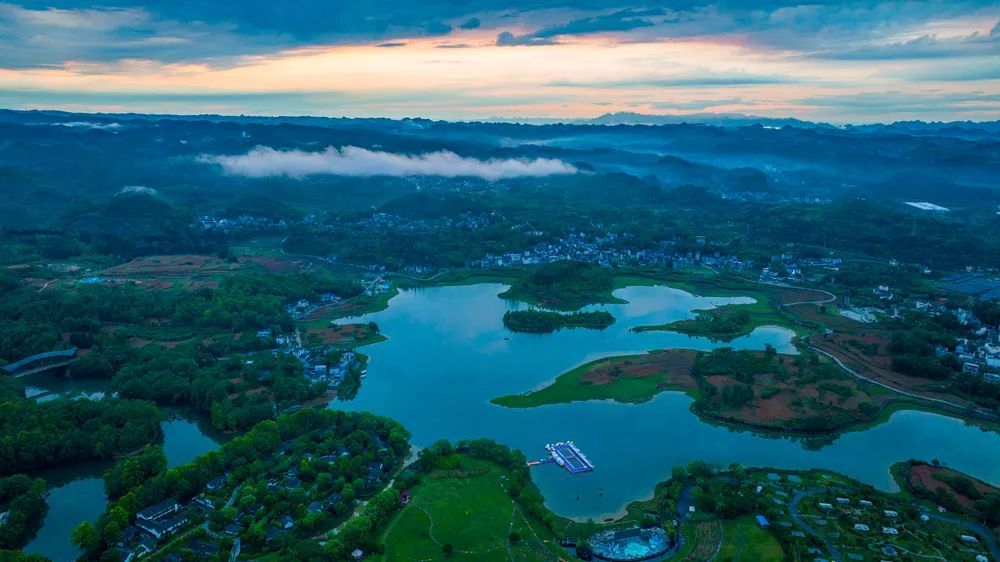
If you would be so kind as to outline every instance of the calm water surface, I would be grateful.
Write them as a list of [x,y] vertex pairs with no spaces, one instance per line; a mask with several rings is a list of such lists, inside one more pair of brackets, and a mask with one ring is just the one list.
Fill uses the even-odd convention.
[[[632,287],[615,292],[629,304],[590,306],[586,310],[608,310],[618,321],[605,331],[565,330],[549,335],[515,334],[502,327],[502,313],[525,305],[496,298],[505,285],[485,284],[407,291],[392,299],[388,310],[360,317],[361,321],[375,321],[390,340],[364,349],[371,357],[368,374],[355,401],[335,403],[334,407],[371,411],[397,419],[413,433],[413,445],[426,446],[439,439],[491,438],[522,450],[530,458],[543,458],[545,443],[573,439],[598,467],[594,472],[575,476],[551,464],[531,470],[551,509],[564,516],[599,519],[618,513],[627,502],[649,496],[656,483],[668,477],[672,466],[700,459],[724,466],[734,461],[749,466],[832,469],[885,489],[892,489],[889,464],[910,458],[938,458],[953,467],[994,483],[1000,482],[1000,435],[982,431],[947,416],[911,411],[895,413],[886,424],[822,441],[767,436],[705,424],[689,411],[691,399],[682,393],[667,392],[639,406],[596,401],[511,410],[490,404],[491,398],[538,388],[572,367],[603,357],[672,348],[712,349],[724,345],[740,349],[761,349],[768,343],[783,353],[795,353],[790,330],[766,326],[726,344],[670,332],[632,333],[628,328],[695,317],[693,310],[733,303],[753,302],[746,298],[704,298],[666,287]],[[106,506],[101,475],[111,464],[102,463],[40,473],[50,484],[49,511],[41,531],[25,550],[59,561],[75,559],[79,552],[70,542],[71,531],[79,522],[96,520]],[[170,466],[180,465],[216,448],[223,439],[201,420],[168,410],[163,426],[165,451]],[[40,401],[58,396],[100,396],[105,383],[44,377],[30,379],[27,393]]]
[[[48,511],[42,527],[34,539],[25,547],[25,551],[46,556],[56,562],[75,560],[80,552],[70,541],[72,530],[82,521],[95,521],[103,512],[107,503],[102,475],[113,463],[104,462],[77,465],[69,469],[59,469],[47,470],[34,475],[44,478],[49,484]],[[205,421],[193,416],[185,416],[182,412],[165,410],[162,425],[164,436],[163,446],[169,468],[189,462],[198,456],[218,447],[221,438]],[[61,394],[74,396],[96,392],[90,385],[90,381],[82,381],[79,388],[64,380],[57,381],[53,387],[47,387],[45,380],[34,380],[31,385],[46,385],[47,389],[44,399]]]
[[980,430],[952,417],[913,411],[900,412],[875,428],[821,441],[768,436],[704,423],[688,410],[692,400],[682,393],[666,392],[639,406],[600,401],[563,404],[530,409],[508,409],[488,403],[493,397],[535,389],[575,366],[601,357],[669,348],[710,349],[724,345],[740,349],[761,349],[768,343],[782,352],[793,352],[791,331],[767,326],[726,344],[670,332],[629,332],[632,326],[664,323],[695,316],[692,311],[750,299],[698,297],[667,287],[632,287],[615,292],[629,304],[590,306],[611,312],[619,321],[605,331],[565,330],[549,335],[515,334],[502,327],[503,312],[524,306],[496,298],[503,285],[485,284],[404,291],[390,302],[388,310],[360,317],[360,321],[375,321],[389,340],[364,349],[372,358],[358,398],[334,406],[374,412],[397,419],[412,432],[415,446],[425,446],[437,440],[488,437],[522,450],[530,458],[543,458],[545,443],[573,439],[598,467],[592,474],[572,475],[552,464],[532,469],[532,475],[554,511],[575,518],[601,518],[619,512],[627,502],[649,496],[656,483],[668,477],[672,466],[700,459],[725,466],[734,461],[745,465],[793,468],[819,467],[837,471],[884,489],[893,489],[888,467],[894,462],[914,458],[938,458],[953,467],[994,483],[1000,481],[1000,435]]

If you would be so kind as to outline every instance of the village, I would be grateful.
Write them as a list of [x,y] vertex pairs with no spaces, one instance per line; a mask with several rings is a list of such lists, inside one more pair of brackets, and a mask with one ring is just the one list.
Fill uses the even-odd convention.
[[[630,236],[611,233],[593,237],[579,232],[569,234],[552,243],[539,243],[534,248],[521,252],[510,252],[500,255],[487,254],[484,258],[468,261],[467,267],[484,269],[520,265],[534,265],[569,260],[584,262],[607,268],[629,266],[662,266],[673,269],[682,269],[699,265],[740,272],[751,269],[754,262],[713,250],[676,251],[677,242],[663,242],[653,248],[632,249],[629,244]],[[698,236],[695,243],[699,246],[706,246],[706,237]]]
[[350,516],[358,500],[380,491],[398,463],[398,457],[384,437],[372,430],[366,430],[361,434],[352,433],[350,443],[344,437],[318,432],[282,442],[273,453],[248,466],[232,466],[214,476],[187,498],[170,497],[139,510],[132,522],[121,531],[115,544],[126,562],[137,560],[156,554],[164,561],[172,562],[207,558],[227,550],[231,559],[238,557],[241,551],[265,552],[300,537],[324,533]]

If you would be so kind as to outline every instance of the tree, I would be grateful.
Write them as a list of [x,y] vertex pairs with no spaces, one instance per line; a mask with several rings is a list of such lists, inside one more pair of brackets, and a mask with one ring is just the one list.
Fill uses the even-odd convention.
[[985,520],[990,527],[995,527],[1000,526],[1000,493],[994,493],[986,496],[976,502],[976,508],[983,516]]
[[452,544],[448,543],[447,543],[442,546],[442,552],[445,557],[451,557],[454,551],[454,548]]
[[158,446],[146,446],[141,452],[136,455],[121,460],[113,467],[104,473],[105,489],[109,499],[116,499],[144,482],[150,478],[165,471],[167,464],[167,460],[162,448]]
[[93,549],[98,545],[99,535],[93,523],[85,521],[75,527],[72,532],[71,539],[72,543],[85,551],[89,551]]

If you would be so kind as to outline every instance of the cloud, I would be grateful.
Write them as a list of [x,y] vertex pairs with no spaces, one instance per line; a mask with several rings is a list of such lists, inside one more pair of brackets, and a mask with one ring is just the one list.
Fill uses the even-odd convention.
[[655,24],[645,16],[663,14],[658,10],[646,10],[638,11],[626,9],[607,14],[603,14],[575,19],[565,23],[550,25],[531,33],[520,35],[507,31],[501,32],[497,37],[495,44],[499,46],[534,46],[555,44],[557,37],[567,35],[582,35],[605,32],[623,32],[643,27],[650,27]]
[[815,58],[824,58],[840,60],[921,60],[983,56],[988,57],[995,56],[1000,50],[1000,34],[996,33],[995,29],[988,34],[972,33],[965,36],[941,38],[932,34],[925,34],[906,41],[866,44],[844,49],[837,49],[811,53],[807,56]]
[[198,158],[202,162],[219,164],[227,174],[254,178],[276,176],[302,178],[310,175],[375,176],[414,176],[477,177],[490,181],[519,177],[538,177],[551,175],[576,173],[576,168],[562,161],[551,159],[495,159],[483,160],[463,157],[449,151],[410,155],[370,150],[353,146],[339,148],[329,147],[320,152],[307,152],[299,150],[279,150],[259,145],[244,155],[204,155]]
[[537,37],[533,35],[524,35],[518,36],[508,31],[504,31],[498,34],[495,42],[496,46],[506,47],[507,46],[534,46],[551,45],[556,43],[555,39],[546,37]]
[[115,122],[107,123],[103,123],[84,121],[71,121],[73,122],[52,123],[53,126],[60,126],[74,128],[85,128],[103,130],[116,130],[122,128],[122,124]]
[[576,19],[563,24],[544,28],[531,35],[535,37],[553,37],[561,35],[580,35],[592,33],[629,31],[636,28],[653,26],[654,22],[646,17],[653,15],[662,15],[662,10],[648,10],[636,11],[628,9],[612,13]]
[[445,23],[438,21],[432,21],[424,25],[424,29],[428,35],[446,35],[452,31],[452,27]]
[[[740,71],[732,71],[723,73],[704,70],[696,72],[689,72],[682,75],[668,76],[652,76],[610,81],[553,81],[544,85],[552,87],[578,88],[582,87],[615,89],[630,88],[686,88],[782,84],[794,82],[790,77],[771,75],[760,75],[750,74]],[[803,77],[797,77],[795,82],[800,83],[809,80]]]
[[70,62],[113,62],[127,60],[152,60],[165,63],[203,61],[218,57],[234,57],[265,52],[273,49],[287,39],[277,35],[258,35],[250,42],[232,26],[224,23],[211,24],[199,21],[178,21],[159,18],[142,7],[66,9],[54,8],[30,9],[0,1],[0,68],[25,68],[58,66]]
[[[194,2],[167,0],[0,0],[0,68],[46,67],[76,61],[107,63],[136,58],[165,62],[208,62],[220,66],[246,55],[269,54],[286,49],[327,45],[392,43],[452,33],[452,24],[463,30],[483,28],[504,34],[496,43],[503,46],[551,44],[543,39],[607,32],[623,33],[622,41],[650,41],[696,37],[730,37],[746,45],[811,53],[826,59],[870,46],[910,40],[913,30],[925,24],[961,18],[995,22],[999,11],[996,0],[833,0],[806,2],[799,0],[767,0],[761,3],[738,0],[679,0],[662,9],[648,9],[643,6],[669,3],[630,3],[617,0],[507,0],[502,10],[488,0],[427,0],[415,3],[401,3],[396,0],[338,0],[336,10],[328,10],[326,0],[299,0],[294,11],[272,0],[242,0],[238,2]],[[508,21],[517,21],[516,31],[506,31]]]
[[158,195],[158,191],[156,189],[145,186],[139,185],[130,185],[128,186],[124,186],[118,193],[118,195],[131,194],[141,194],[145,195],[154,196]]
[[888,113],[899,115],[921,115],[932,114],[944,107],[953,107],[953,111],[980,112],[1000,112],[1000,93],[980,91],[960,92],[947,92],[935,90],[919,92],[890,90],[881,92],[866,92],[854,94],[827,95],[808,97],[801,100],[802,105],[835,110],[837,112],[852,112],[858,115],[867,115],[883,117]]

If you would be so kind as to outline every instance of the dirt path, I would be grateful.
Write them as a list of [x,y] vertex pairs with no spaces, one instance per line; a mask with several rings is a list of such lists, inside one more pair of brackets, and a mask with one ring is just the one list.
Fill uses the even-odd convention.
[[722,545],[725,539],[725,528],[721,521],[717,520],[716,523],[719,528],[719,539],[716,545],[715,550],[710,558],[709,557],[709,562],[714,562],[721,550]]

